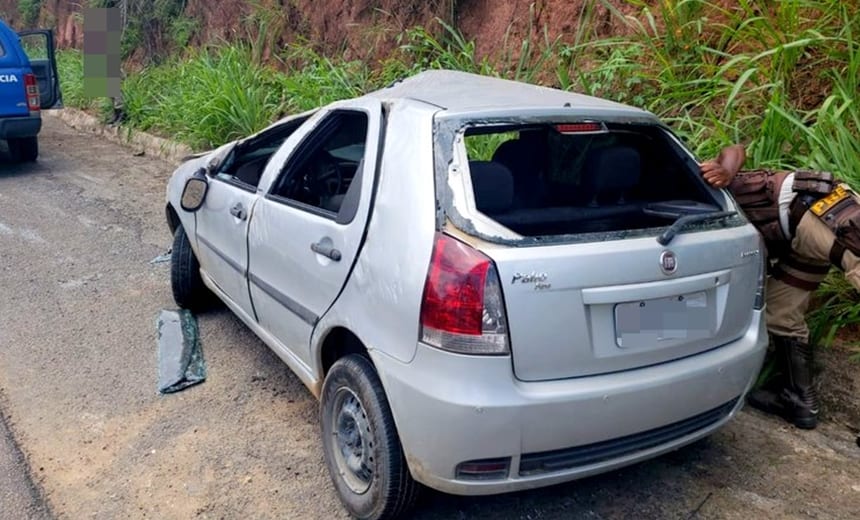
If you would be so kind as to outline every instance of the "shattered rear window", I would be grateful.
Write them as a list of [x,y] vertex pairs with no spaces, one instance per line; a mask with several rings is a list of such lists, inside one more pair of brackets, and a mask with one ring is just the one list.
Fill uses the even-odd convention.
[[517,234],[529,237],[590,233],[623,232],[669,226],[682,215],[715,212],[722,209],[693,171],[678,145],[660,127],[645,125],[596,123],[563,124],[537,124],[470,128],[465,132],[465,141],[476,207],[480,212]]

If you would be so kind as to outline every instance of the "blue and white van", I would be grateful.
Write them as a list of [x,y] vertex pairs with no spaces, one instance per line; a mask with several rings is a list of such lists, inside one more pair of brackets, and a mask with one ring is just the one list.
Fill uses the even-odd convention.
[[35,30],[16,33],[4,21],[0,19],[0,139],[6,140],[12,159],[18,161],[35,161],[38,156],[38,135],[42,126],[41,111],[46,109],[61,108],[62,102],[55,57],[53,33],[48,30]]

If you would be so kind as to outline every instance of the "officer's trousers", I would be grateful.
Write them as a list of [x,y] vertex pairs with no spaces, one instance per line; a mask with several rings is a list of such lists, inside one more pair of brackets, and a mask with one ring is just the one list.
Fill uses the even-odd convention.
[[[782,280],[770,276],[767,281],[766,292],[767,311],[766,316],[767,328],[771,334],[795,338],[805,342],[809,342],[809,331],[805,317],[813,291],[791,285]],[[811,212],[807,212],[799,222],[792,244],[793,257],[811,264],[828,264],[830,250],[835,238],[833,232]],[[847,279],[856,289],[860,290],[860,259],[850,251],[843,253],[842,264]],[[806,276],[787,266],[786,269],[799,279]]]

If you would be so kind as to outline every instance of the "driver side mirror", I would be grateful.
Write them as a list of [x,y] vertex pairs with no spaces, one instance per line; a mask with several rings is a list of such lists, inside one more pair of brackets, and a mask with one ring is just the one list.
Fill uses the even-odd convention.
[[208,181],[205,174],[205,169],[201,168],[194,173],[186,182],[181,198],[180,204],[183,210],[192,212],[196,211],[203,205],[208,189]]

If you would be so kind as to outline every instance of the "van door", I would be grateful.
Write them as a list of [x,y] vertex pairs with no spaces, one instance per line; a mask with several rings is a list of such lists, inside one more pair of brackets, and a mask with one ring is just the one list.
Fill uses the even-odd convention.
[[37,79],[40,95],[41,109],[53,109],[62,108],[62,99],[56,63],[53,33],[49,30],[30,30],[18,33],[22,47],[30,62],[30,66]]

